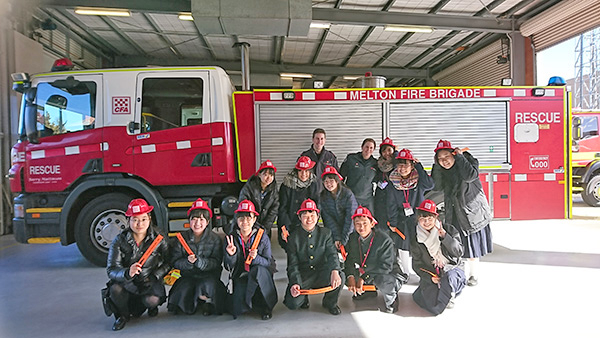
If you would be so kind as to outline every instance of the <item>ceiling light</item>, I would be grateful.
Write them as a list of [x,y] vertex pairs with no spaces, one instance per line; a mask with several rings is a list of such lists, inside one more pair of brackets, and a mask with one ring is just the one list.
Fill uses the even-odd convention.
[[192,21],[194,20],[191,13],[180,13],[178,17],[180,20],[187,21]]
[[434,29],[432,27],[426,26],[404,25],[385,25],[384,31],[389,31],[408,32],[425,33],[432,33]]
[[280,73],[280,77],[298,78],[312,78],[312,74],[298,73]]
[[355,80],[361,77],[359,76],[343,76],[343,79],[346,80]]
[[131,16],[131,14],[129,10],[121,9],[114,9],[94,8],[77,8],[76,10],[75,8],[75,13],[81,15],[93,15],[114,16],[118,16],[127,17]]
[[311,22],[310,27],[311,28],[325,29],[329,29],[331,25],[330,23],[315,22]]

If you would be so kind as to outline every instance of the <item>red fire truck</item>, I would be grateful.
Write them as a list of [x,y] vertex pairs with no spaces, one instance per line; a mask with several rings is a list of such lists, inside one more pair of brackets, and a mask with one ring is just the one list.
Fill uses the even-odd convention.
[[12,167],[9,172],[11,188],[15,194],[13,226],[18,242],[60,241],[64,246],[76,242],[82,254],[96,265],[104,265],[108,247],[117,233],[127,226],[124,211],[131,198],[142,197],[154,206],[154,222],[168,233],[185,230],[186,210],[197,197],[208,200],[214,212],[213,225],[220,226],[230,221],[236,206],[239,189],[263,160],[270,159],[276,164],[279,179],[292,168],[299,154],[310,147],[312,129],[320,127],[327,131],[327,148],[335,152],[341,162],[346,154],[358,151],[364,137],[382,139],[389,136],[401,147],[410,148],[427,168],[433,161],[433,150],[439,139],[447,139],[457,146],[470,148],[470,152],[480,160],[481,177],[495,217],[514,220],[569,217],[570,198],[568,114],[565,89],[557,87],[496,87],[337,89],[313,90],[260,90],[235,92],[225,71],[217,67],[186,67],[182,68],[149,68],[67,71],[35,75],[14,74],[14,89],[23,93],[20,115],[20,141],[12,148]]
[[572,114],[573,136],[572,146],[573,192],[581,193],[583,199],[589,206],[600,206],[600,136],[599,132],[600,128],[600,111],[576,111],[574,110]]

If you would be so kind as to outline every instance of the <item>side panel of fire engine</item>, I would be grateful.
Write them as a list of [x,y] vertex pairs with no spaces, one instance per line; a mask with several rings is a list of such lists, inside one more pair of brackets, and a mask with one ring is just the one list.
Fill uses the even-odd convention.
[[237,162],[238,180],[245,181],[256,172],[257,155],[256,144],[257,135],[255,127],[254,101],[252,92],[237,92],[233,94],[235,128],[237,156]]
[[[512,220],[537,219],[555,219],[568,217],[567,196],[567,172],[569,167],[567,162],[566,149],[567,141],[566,137],[568,120],[564,102],[565,98],[564,88],[546,89],[546,95],[539,97],[528,95],[522,97],[514,97],[511,103],[511,119],[510,123],[512,134],[510,142],[511,148],[511,162],[512,166],[511,175],[511,216]],[[526,95],[532,89],[524,89]]]
[[40,144],[27,143],[25,161],[24,184],[26,192],[38,192],[63,191],[83,174],[91,173],[95,170],[102,170],[101,166],[104,147],[101,129],[96,129],[101,123],[103,105],[102,98],[102,75],[81,75],[74,78],[81,83],[77,87],[68,89],[60,88],[52,85],[50,81],[59,80],[64,80],[65,76],[58,78],[41,79],[37,84],[36,104],[38,108],[38,129],[40,133]]

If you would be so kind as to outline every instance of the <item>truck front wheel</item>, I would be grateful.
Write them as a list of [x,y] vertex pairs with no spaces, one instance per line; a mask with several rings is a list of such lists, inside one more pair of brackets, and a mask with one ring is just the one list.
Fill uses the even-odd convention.
[[600,175],[597,175],[592,177],[592,178],[586,185],[582,193],[582,197],[585,203],[591,206],[596,207],[600,207]]
[[109,193],[95,198],[86,204],[81,210],[77,218],[75,226],[75,237],[78,248],[84,257],[93,264],[104,267],[107,263],[107,258],[108,250],[114,238],[124,229],[128,226],[125,214],[128,204],[132,198],[122,193]]

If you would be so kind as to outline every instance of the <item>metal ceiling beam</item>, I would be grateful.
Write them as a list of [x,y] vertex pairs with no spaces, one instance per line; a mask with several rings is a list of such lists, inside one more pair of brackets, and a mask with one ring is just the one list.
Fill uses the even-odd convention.
[[169,46],[169,48],[174,55],[179,58],[184,57],[181,53],[176,47],[163,33],[158,26],[150,16],[146,13],[141,13],[141,14],[147,21],[152,27],[162,41]]
[[500,34],[488,33],[478,41],[472,46],[464,52],[433,67],[432,67],[430,72],[432,75],[437,73],[446,68],[462,60],[489,45],[494,42],[498,41],[504,35]]
[[146,55],[147,53],[134,41],[117,26],[107,17],[101,16],[98,17],[107,24],[113,31],[115,33],[122,39],[131,46],[141,55]]
[[440,54],[439,54],[430,60],[421,67],[424,68],[428,68],[435,64],[437,62],[443,59],[447,56],[453,52],[458,48],[463,46],[468,42],[474,39],[484,33],[478,32],[474,32],[458,42],[451,47],[453,48],[447,50]]
[[102,0],[101,2],[97,0],[37,0],[45,7],[63,7],[67,8],[86,7],[93,7],[112,8],[127,9],[138,12],[159,13],[169,13],[176,14],[180,12],[191,12],[191,0],[171,0],[167,1],[163,0]]
[[[329,34],[330,28],[326,28],[321,36],[321,38],[316,50],[312,58],[310,63],[314,65],[315,64],[322,49]],[[333,6],[336,10],[340,7],[343,0],[337,0],[335,5]]]
[[[374,72],[379,76],[426,78],[428,74],[427,70],[415,69],[403,69],[395,67],[391,67],[373,68],[369,67],[359,68],[352,68],[337,66],[332,66],[277,64],[269,62],[251,61],[250,66],[252,73],[265,74],[278,74],[282,72],[303,73],[313,74],[315,76],[325,76],[362,75],[367,72]],[[119,56],[116,61],[117,66],[122,67],[136,67],[148,65],[179,66],[187,65],[202,66],[219,66],[229,71],[241,71],[241,63],[234,61],[214,61],[203,59],[193,59],[189,58],[181,59],[173,59],[132,56]]]
[[356,10],[344,10],[324,8],[313,8],[313,20],[329,22],[333,24],[347,24],[358,25],[383,26],[389,24],[430,26],[437,29],[454,30],[480,31],[485,32],[508,33],[512,32],[518,29],[515,20],[510,19],[490,18],[452,15],[407,13],[395,12],[366,11]]

